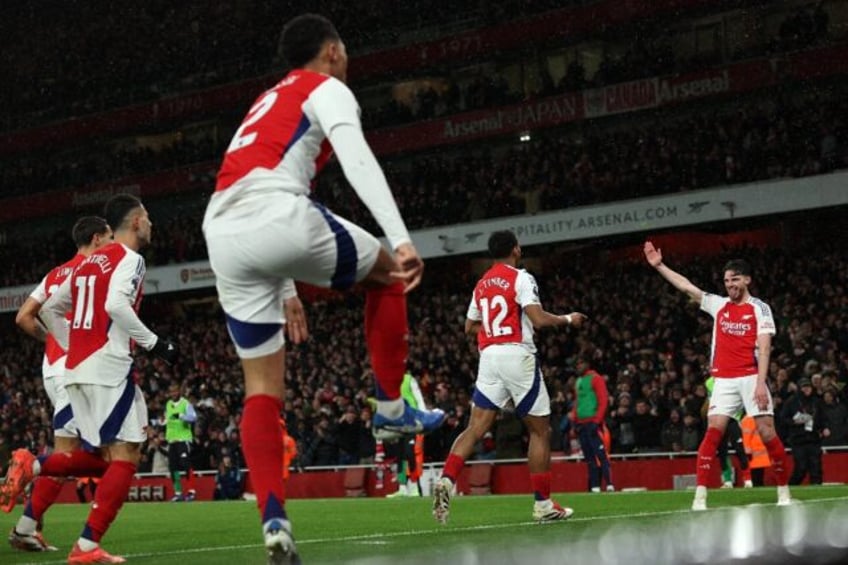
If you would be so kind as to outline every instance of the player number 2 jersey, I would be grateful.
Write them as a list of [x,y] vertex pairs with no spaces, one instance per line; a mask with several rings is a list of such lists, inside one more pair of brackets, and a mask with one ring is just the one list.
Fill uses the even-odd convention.
[[349,88],[336,78],[299,68],[291,72],[275,86],[261,95],[253,105],[232,139],[217,178],[216,193],[249,185],[251,190],[271,189],[305,194],[310,191],[313,180],[332,155],[332,149],[327,137],[334,126],[345,123],[360,126],[360,108]]
[[533,326],[528,317],[524,315],[524,307],[531,304],[540,304],[537,285],[534,278],[523,269],[518,269],[502,263],[497,263],[484,274],[475,287],[466,318],[482,323],[477,338],[480,352],[491,345],[506,344],[520,344],[531,352],[536,351],[533,335]]
[[711,374],[718,378],[739,377],[757,374],[757,336],[764,334],[775,335],[776,328],[770,307],[764,302],[751,296],[744,304],[735,304],[727,297],[722,297],[704,292],[701,303],[701,309],[714,317],[711,363]]
[[[62,284],[65,280],[85,258],[82,254],[78,254],[65,263],[52,269],[42,280],[29,296],[43,305],[49,298]],[[64,371],[65,351],[52,334],[48,334],[45,343],[42,371],[44,377],[48,378],[62,375]]]

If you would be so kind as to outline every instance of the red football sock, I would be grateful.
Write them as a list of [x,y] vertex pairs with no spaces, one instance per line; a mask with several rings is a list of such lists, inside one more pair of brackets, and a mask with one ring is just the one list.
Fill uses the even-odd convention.
[[457,479],[463,468],[465,463],[465,459],[457,454],[450,453],[446,461],[442,474],[442,476],[449,478],[453,483],[457,483]]
[[788,475],[786,467],[786,455],[784,446],[779,437],[775,435],[770,441],[764,443],[771,461],[772,469],[775,479],[777,486],[786,486],[788,483]]
[[550,499],[552,473],[549,471],[542,473],[531,473],[530,476],[531,485],[534,492],[535,500],[542,501]]
[[24,511],[24,515],[38,522],[40,522],[43,515],[54,502],[59,495],[62,489],[64,481],[50,477],[45,476],[43,477],[38,477],[34,482],[32,493]]
[[696,478],[696,482],[697,486],[707,486],[710,479],[711,466],[716,457],[717,450],[723,435],[721,431],[713,427],[708,427],[704,437],[699,447],[697,459]]
[[40,464],[40,470],[39,475],[43,476],[64,477],[70,476],[85,477],[99,477],[103,476],[109,465],[100,455],[81,450],[70,452],[55,453],[44,458],[39,458]]
[[242,448],[248,467],[252,484],[263,523],[275,518],[286,518],[283,506],[285,502],[285,493],[283,477],[283,442],[279,422],[282,403],[280,399],[267,395],[253,395],[246,398],[240,426],[242,444]]
[[400,398],[400,388],[406,368],[406,361],[408,353],[408,329],[406,299],[403,283],[396,283],[368,290],[366,294],[365,319],[365,334],[369,353],[377,384],[377,400],[392,400]]
[[127,461],[112,461],[104,474],[97,488],[93,504],[81,537],[99,543],[120,510],[129,492],[133,477],[136,471],[136,465]]

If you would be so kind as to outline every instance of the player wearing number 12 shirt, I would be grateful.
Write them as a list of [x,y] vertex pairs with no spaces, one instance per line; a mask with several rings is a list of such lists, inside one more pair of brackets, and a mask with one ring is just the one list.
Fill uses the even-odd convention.
[[[377,408],[373,424],[375,434],[423,434],[439,427],[444,419],[443,411],[414,409],[402,400],[401,389],[408,354],[406,293],[419,284],[424,265],[411,241],[383,173],[362,133],[358,104],[346,83],[348,57],[345,47],[332,23],[319,15],[304,14],[287,23],[280,38],[280,53],[292,69],[279,83],[260,95],[235,133],[225,155],[204,219],[203,229],[227,327],[241,361],[245,378],[245,401],[241,424],[242,447],[256,494],[269,563],[289,563],[299,561],[284,506],[283,443],[277,427],[284,391],[285,359],[283,324],[291,341],[298,343],[307,337],[305,318],[292,281],[296,280],[344,291],[361,282],[366,284],[365,338],[377,384]],[[331,211],[309,196],[315,179],[334,151],[349,183],[383,229],[392,251],[386,250],[374,236]]]
[[[12,480],[12,495],[16,495],[36,476],[102,476],[91,510],[82,532],[68,558],[68,563],[122,563],[125,559],[107,553],[100,545],[101,539],[120,510],[127,495],[140,458],[140,446],[146,440],[147,408],[142,393],[131,374],[133,361],[131,354],[134,343],[171,362],[176,354],[173,344],[157,336],[138,319],[137,311],[142,295],[145,264],[138,250],[150,243],[152,225],[143,204],[133,195],[117,195],[107,202],[104,215],[108,223],[114,227],[114,242],[101,248],[82,261],[43,306],[44,322],[58,342],[67,352],[65,367],[66,388],[80,438],[88,449],[54,454],[36,459],[23,449],[15,452],[9,474]],[[66,319],[66,312],[71,312],[70,321]]]
[[567,519],[574,512],[551,500],[550,445],[550,401],[535,354],[536,348],[533,340],[534,328],[568,325],[581,326],[586,317],[577,311],[566,315],[555,315],[544,310],[541,305],[535,280],[529,273],[517,267],[521,257],[521,249],[513,231],[498,231],[491,234],[487,248],[494,261],[493,266],[481,277],[474,290],[465,325],[466,334],[477,336],[480,360],[469,425],[454,442],[441,477],[434,486],[433,517],[442,524],[448,520],[451,493],[467,458],[473,453],[475,445],[492,426],[499,411],[513,405],[517,416],[523,419],[530,433],[528,463],[534,496],[533,519],[543,522]]

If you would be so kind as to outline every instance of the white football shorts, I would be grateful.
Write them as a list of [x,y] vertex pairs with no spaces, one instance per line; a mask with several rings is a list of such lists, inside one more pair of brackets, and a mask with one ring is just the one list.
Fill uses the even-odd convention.
[[550,401],[547,389],[542,377],[540,368],[535,354],[519,344],[499,344],[486,347],[481,353],[477,378],[472,401],[476,407],[493,410],[504,409],[512,403],[515,407],[516,415],[520,418],[530,415],[535,416],[546,416],[550,414]]
[[101,447],[117,442],[142,443],[147,439],[146,428],[148,424],[148,410],[141,390],[131,379],[117,386],[107,386],[95,384],[68,384],[65,388],[69,397],[79,432],[79,436],[88,447]]
[[772,398],[769,391],[769,403],[767,409],[760,410],[755,401],[754,396],[757,380],[757,375],[748,375],[748,376],[728,378],[716,376],[709,404],[708,416],[716,414],[734,417],[744,409],[747,415],[754,417],[759,416],[768,416],[773,415],[773,405]]
[[346,290],[366,277],[376,262],[381,245],[377,238],[354,224],[334,214],[305,195],[276,190],[242,195],[228,200],[225,208],[216,205],[214,196],[207,211],[203,227],[220,302],[227,318],[229,332],[242,358],[269,354],[279,349],[283,342],[280,326],[284,323],[282,291],[284,280],[292,279],[321,287]]
[[53,423],[54,435],[58,437],[74,438],[78,437],[76,423],[64,382],[64,377],[58,375],[52,376],[45,374],[43,380],[43,385],[50,401],[53,407]]

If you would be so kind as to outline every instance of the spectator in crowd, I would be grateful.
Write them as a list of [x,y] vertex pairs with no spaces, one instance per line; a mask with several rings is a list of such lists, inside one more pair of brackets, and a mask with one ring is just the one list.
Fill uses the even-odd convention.
[[669,413],[669,419],[662,424],[660,435],[661,450],[667,452],[678,452],[683,451],[683,434],[684,426],[681,416],[681,412],[679,408],[674,408]]
[[648,452],[656,450],[660,444],[660,435],[661,423],[656,410],[651,408],[648,402],[644,397],[636,401],[635,412],[632,420],[635,448],[640,452]]
[[215,479],[214,500],[237,500],[241,499],[243,492],[242,476],[239,468],[233,464],[232,459],[228,456],[224,456],[219,464]]
[[827,388],[822,397],[823,405],[821,406],[824,420],[823,426],[830,431],[829,435],[822,437],[822,446],[838,446],[845,445],[848,440],[848,409],[844,402],[840,401],[835,388]]
[[788,442],[791,448],[794,461],[794,468],[790,480],[790,484],[796,485],[801,483],[805,478],[809,477],[809,484],[821,484],[823,479],[822,466],[822,438],[830,436],[830,431],[825,425],[824,412],[821,401],[815,394],[811,380],[803,376],[798,383],[799,390],[785,404],[781,414],[788,428]]
[[339,452],[338,441],[335,431],[332,427],[328,416],[322,415],[319,420],[314,426],[314,434],[311,442],[304,453],[303,458],[305,466],[329,466],[338,464],[338,456]]
[[338,437],[339,449],[339,463],[343,465],[348,465],[357,464],[359,459],[359,439],[362,434],[362,423],[358,415],[354,405],[348,405],[343,414],[339,419],[336,426],[336,436]]

